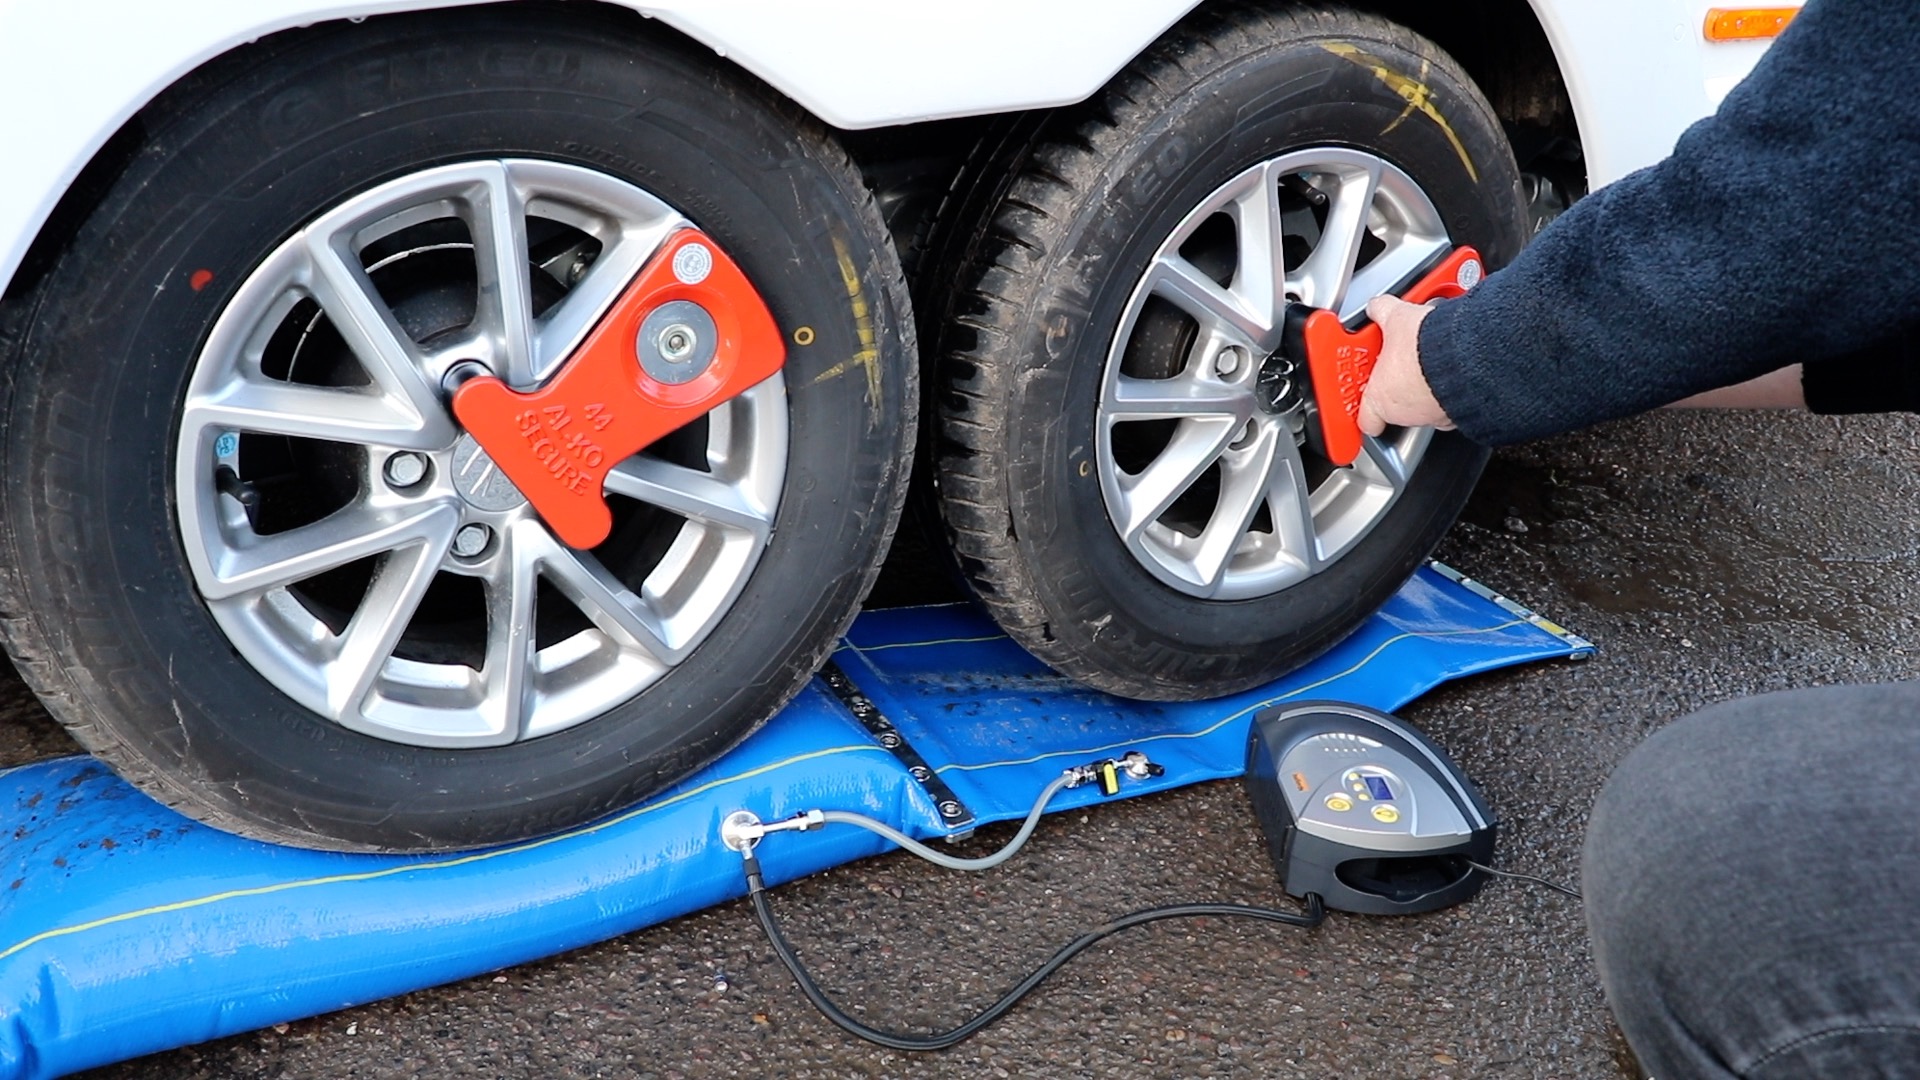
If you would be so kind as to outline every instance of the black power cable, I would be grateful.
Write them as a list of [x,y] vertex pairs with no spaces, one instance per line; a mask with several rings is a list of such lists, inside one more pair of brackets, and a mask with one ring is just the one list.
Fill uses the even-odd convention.
[[[1047,805],[1059,791],[1093,781],[1103,773],[1116,789],[1122,769],[1130,776],[1152,775],[1156,767],[1141,754],[1131,752],[1127,757],[1066,770],[1042,791],[1016,836],[999,851],[980,858],[957,858],[930,848],[889,825],[858,814],[836,811],[810,811],[764,825],[750,813],[735,814],[722,826],[723,843],[742,854],[750,901],[770,944],[807,999],[834,1024],[864,1040],[902,1051],[931,1051],[949,1049],[992,1024],[1067,963],[1099,941],[1129,928],[1169,919],[1212,916],[1242,918],[1312,928],[1323,923],[1327,910],[1319,894],[1307,893],[1303,913],[1240,904],[1200,903],[1153,907],[1126,914],[1075,938],[994,1002],[957,1027],[945,1032],[923,1035],[883,1031],[860,1022],[838,1007],[810,975],[773,914],[754,844],[773,831],[808,831],[830,824],[851,824],[879,834],[925,859],[953,869],[984,870],[1010,859],[1030,838]],[[1579,892],[1541,877],[1496,869],[1468,859],[1470,868],[1491,875],[1536,883],[1580,899]]]
[[1583,899],[1582,894],[1575,889],[1535,875],[1496,869],[1468,859],[1466,864],[1475,870],[1494,876],[1537,884],[1579,900]]
[[1309,893],[1302,913],[1237,904],[1199,903],[1148,908],[1119,917],[1074,939],[993,1003],[962,1024],[944,1033],[921,1035],[890,1032],[868,1026],[841,1010],[814,980],[782,932],[772,910],[758,862],[749,849],[743,856],[751,904],[774,950],[809,1001],[832,1022],[857,1037],[889,1048],[906,1051],[930,1051],[948,1049],[989,1026],[1068,962],[1100,940],[1126,929],[1166,919],[1212,916],[1238,917],[1310,928],[1318,926],[1326,916],[1320,896]]

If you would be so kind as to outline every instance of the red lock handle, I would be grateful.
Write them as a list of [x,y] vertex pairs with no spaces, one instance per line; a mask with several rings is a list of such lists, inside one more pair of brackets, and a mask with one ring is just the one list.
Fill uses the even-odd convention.
[[[1359,457],[1363,444],[1358,418],[1361,401],[1382,347],[1383,331],[1369,320],[1350,331],[1331,310],[1319,309],[1305,317],[1299,349],[1304,353],[1317,410],[1320,441],[1326,457],[1335,465],[1348,466]],[[1484,263],[1472,247],[1460,246],[1398,294],[1402,300],[1416,304],[1462,296],[1484,277]]]
[[[639,273],[577,349],[545,384],[530,392],[517,392],[492,375],[470,379],[455,392],[451,405],[456,416],[562,541],[575,548],[588,549],[607,538],[613,521],[602,490],[607,473],[627,457],[770,377],[785,363],[785,343],[769,309],[738,266],[710,238],[690,227],[672,236]],[[704,314],[697,332],[688,330],[687,345],[711,355],[703,367],[679,381],[664,381],[648,371],[640,357],[648,316],[674,301],[684,301]]]

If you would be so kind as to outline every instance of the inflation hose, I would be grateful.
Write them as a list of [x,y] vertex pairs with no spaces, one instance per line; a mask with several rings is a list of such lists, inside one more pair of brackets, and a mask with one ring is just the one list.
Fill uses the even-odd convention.
[[1323,922],[1326,912],[1318,895],[1307,895],[1304,913],[1226,903],[1198,903],[1147,908],[1123,916],[1091,930],[1070,942],[985,1009],[949,1031],[924,1035],[886,1031],[860,1022],[838,1007],[812,977],[777,923],[755,858],[746,856],[750,902],[777,956],[792,975],[804,996],[831,1022],[863,1040],[902,1051],[933,1051],[951,1048],[995,1022],[1065,964],[1101,940],[1126,929],[1168,919],[1217,916],[1246,918],[1310,928]]
[[812,811],[764,827],[755,822],[751,831],[728,842],[742,853],[750,901],[773,950],[809,1002],[832,1023],[863,1040],[901,1051],[931,1051],[949,1049],[992,1024],[1071,960],[1101,940],[1127,929],[1169,919],[1208,917],[1245,918],[1308,928],[1317,927],[1327,913],[1319,895],[1308,894],[1301,912],[1230,903],[1197,903],[1152,907],[1129,913],[1092,929],[1065,945],[987,1007],[953,1029],[925,1035],[888,1031],[865,1024],[842,1010],[816,982],[783,932],[772,909],[754,845],[766,832],[790,829],[810,830],[831,823],[854,825],[881,835],[923,859],[951,869],[986,870],[1004,863],[1028,841],[1050,801],[1062,790],[1089,781],[1089,767],[1068,770],[1044,788],[1013,839],[993,854],[973,859],[955,857],[932,849],[888,825],[862,815],[838,811]]

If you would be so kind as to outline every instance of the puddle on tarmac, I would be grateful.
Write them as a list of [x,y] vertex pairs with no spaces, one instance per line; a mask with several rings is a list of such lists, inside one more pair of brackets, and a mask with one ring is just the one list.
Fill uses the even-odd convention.
[[1747,473],[1711,468],[1636,472],[1629,465],[1568,461],[1562,446],[1559,453],[1508,452],[1496,456],[1461,521],[1462,547],[1514,548],[1576,603],[1609,614],[1706,622],[1811,624],[1850,640],[1884,640],[1912,627],[1903,598],[1915,588],[1920,525],[1912,515],[1914,481],[1883,462],[1842,459],[1754,463]]

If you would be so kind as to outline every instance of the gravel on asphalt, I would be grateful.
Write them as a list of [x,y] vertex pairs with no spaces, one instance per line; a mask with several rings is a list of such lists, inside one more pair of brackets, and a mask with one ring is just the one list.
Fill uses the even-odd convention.
[[[1465,907],[1403,920],[1334,915],[1319,931],[1219,922],[1160,924],[1104,942],[986,1033],[945,1054],[917,1057],[863,1045],[831,1027],[801,999],[738,902],[542,962],[95,1071],[92,1080],[299,1080],[323,1078],[1195,1076],[1552,1077],[1621,1079],[1632,1069],[1592,970],[1577,903],[1542,889],[1498,882]],[[1920,578],[1920,420],[1666,413],[1501,453],[1440,557],[1599,642],[1599,657],[1484,676],[1443,688],[1404,711],[1465,766],[1506,822],[1497,863],[1573,883],[1585,815],[1611,767],[1651,731],[1683,713],[1729,697],[1794,686],[1913,678],[1920,644],[1912,629]],[[873,859],[777,889],[774,903],[820,980],[869,1022],[898,1027],[951,1025],[1082,929],[1137,906],[1202,899],[1274,903],[1280,895],[1241,787],[1223,781],[1050,818],[1025,854],[988,875],[950,875],[899,854]],[[73,751],[73,745],[10,677],[0,684],[0,767]]]

